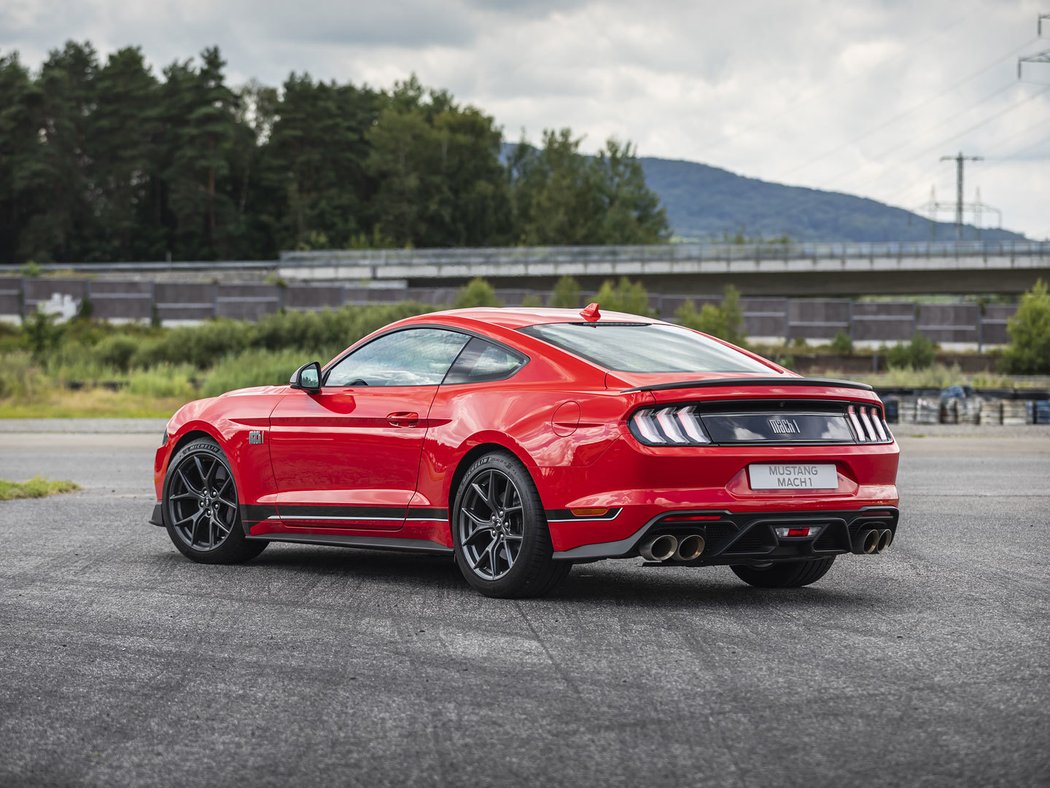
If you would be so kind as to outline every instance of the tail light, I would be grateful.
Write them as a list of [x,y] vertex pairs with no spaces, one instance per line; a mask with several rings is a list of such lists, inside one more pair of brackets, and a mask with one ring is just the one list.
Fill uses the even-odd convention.
[[646,408],[636,411],[629,419],[629,427],[635,438],[645,445],[676,445],[687,446],[708,445],[710,441],[695,410],[693,405]]
[[886,442],[890,440],[888,430],[884,422],[879,408],[872,406],[849,405],[847,409],[847,414],[855,434],[858,443],[871,443]]

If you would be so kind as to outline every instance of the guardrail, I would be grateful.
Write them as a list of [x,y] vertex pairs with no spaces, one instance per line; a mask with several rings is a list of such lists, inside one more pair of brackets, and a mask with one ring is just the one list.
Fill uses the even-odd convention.
[[344,250],[291,251],[281,253],[281,267],[299,265],[305,266],[330,264],[337,261],[345,264],[378,265],[386,264],[415,265],[489,263],[504,261],[511,263],[574,263],[632,261],[708,261],[812,259],[952,258],[993,256],[1050,258],[1050,242],[975,242],[952,243],[895,242],[891,243],[783,243],[726,244],[692,243],[627,246],[499,247],[442,249]]
[[[80,272],[271,270],[281,268],[339,264],[367,266],[426,266],[454,264],[491,264],[621,262],[719,262],[777,260],[886,260],[913,258],[959,259],[997,257],[1012,259],[1024,258],[1050,261],[1050,241],[1015,241],[985,242],[964,242],[807,243],[753,243],[749,244],[693,243],[617,246],[491,247],[465,248],[283,251],[278,260],[82,262],[44,264],[39,267],[44,271],[70,270]],[[0,266],[0,276],[20,273],[18,266]]]

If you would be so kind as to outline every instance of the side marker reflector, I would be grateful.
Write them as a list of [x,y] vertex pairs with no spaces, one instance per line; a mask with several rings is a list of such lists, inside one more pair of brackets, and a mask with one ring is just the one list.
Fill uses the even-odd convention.
[[609,512],[609,508],[574,508],[569,510],[573,516],[580,517],[600,517],[605,515]]

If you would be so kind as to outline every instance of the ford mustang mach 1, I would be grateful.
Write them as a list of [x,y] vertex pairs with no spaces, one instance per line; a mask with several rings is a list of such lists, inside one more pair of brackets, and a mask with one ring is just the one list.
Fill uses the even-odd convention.
[[877,395],[863,383],[801,377],[748,351],[705,334],[654,319],[621,313],[602,314],[594,303],[580,312],[556,309],[474,309],[445,311],[400,320],[364,338],[323,366],[317,361],[300,366],[287,385],[250,388],[188,403],[170,419],[154,463],[157,501],[150,522],[165,528],[176,548],[193,561],[217,564],[249,561],[273,541],[445,554],[453,558],[468,583],[483,594],[498,597],[541,596],[564,579],[574,563],[639,558],[653,566],[729,566],[741,580],[758,587],[799,587],[820,579],[841,554],[878,554],[892,543],[898,522],[898,450]]

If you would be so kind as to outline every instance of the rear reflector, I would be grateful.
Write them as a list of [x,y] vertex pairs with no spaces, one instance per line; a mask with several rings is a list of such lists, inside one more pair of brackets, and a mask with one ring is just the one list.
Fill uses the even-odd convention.
[[778,527],[774,529],[779,538],[807,538],[815,535],[821,529],[818,527]]
[[609,512],[609,508],[574,508],[569,510],[574,517],[600,517],[605,515]]

